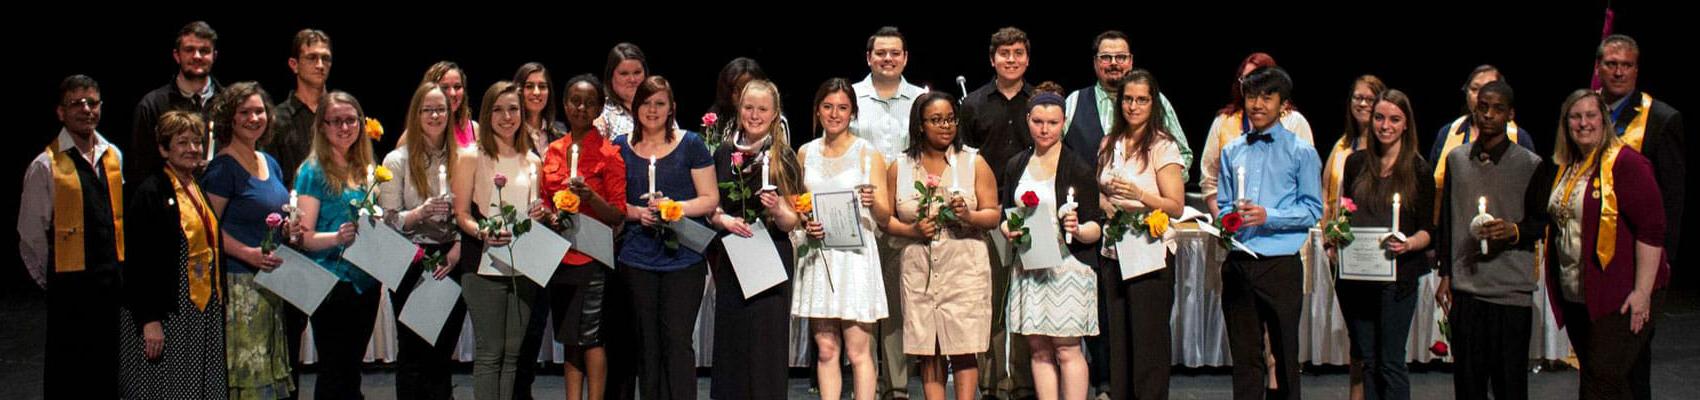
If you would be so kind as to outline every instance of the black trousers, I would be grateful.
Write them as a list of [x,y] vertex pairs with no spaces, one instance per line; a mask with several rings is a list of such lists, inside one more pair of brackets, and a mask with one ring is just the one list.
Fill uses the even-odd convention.
[[314,397],[318,399],[362,399],[361,386],[362,377],[360,369],[374,328],[381,287],[374,287],[357,294],[350,282],[338,282],[311,318],[318,359],[318,369]]
[[1453,304],[1448,318],[1452,334],[1452,354],[1454,358],[1454,374],[1455,398],[1461,400],[1486,400],[1491,390],[1492,398],[1499,400],[1516,400],[1528,398],[1527,380],[1530,336],[1532,329],[1532,307],[1499,305],[1482,301],[1467,293],[1452,291]]
[[[1243,252],[1231,252],[1222,270],[1222,307],[1228,334],[1233,373],[1234,399],[1253,400],[1266,398],[1296,400],[1301,398],[1297,357],[1298,343],[1297,330],[1302,307],[1303,272],[1300,258],[1293,255],[1256,258]],[[1275,366],[1265,364],[1263,336],[1267,328],[1271,350],[1275,358]],[[1279,390],[1269,391],[1266,385],[1268,367],[1275,369]]]
[[[435,346],[410,329],[403,326],[397,334],[398,350],[396,363],[395,390],[397,399],[452,400],[451,378],[454,366],[453,353],[461,333],[466,311],[464,301],[458,300],[435,341]],[[421,260],[411,264],[399,288],[390,297],[394,311],[398,317],[420,280],[432,278],[421,276],[426,271]],[[421,245],[429,251],[448,251],[450,245]],[[459,279],[452,271],[447,279]]]
[[638,378],[642,369],[641,358],[635,355],[641,355],[641,338],[637,333],[637,318],[630,294],[632,293],[626,274],[609,272],[607,277],[602,326],[602,337],[608,364],[605,398],[611,400],[632,400],[637,397],[638,387]]
[[788,390],[789,326],[791,286],[788,281],[746,299],[730,263],[725,257],[717,257],[717,261],[711,264],[715,286],[714,339],[712,353],[714,362],[711,371],[711,398],[720,400],[743,399],[786,399]]
[[1104,259],[1103,267],[1099,269],[1100,303],[1105,305],[1108,316],[1105,325],[1107,363],[1092,369],[1107,370],[1111,397],[1115,399],[1167,399],[1169,395],[1169,376],[1172,359],[1172,348],[1170,320],[1174,302],[1174,265],[1171,257],[1167,268],[1123,281],[1117,260]]
[[120,278],[116,270],[107,269],[95,271],[61,272],[48,271],[46,342],[43,376],[44,380],[43,394],[46,399],[67,399],[118,398],[120,393],[119,378],[120,325],[119,316],[121,296],[117,295]]
[[[1591,321],[1585,304],[1561,301],[1561,310],[1564,314],[1565,327],[1574,349],[1582,365],[1580,373],[1579,399],[1651,399],[1650,381],[1651,339],[1654,333],[1654,320],[1649,320],[1638,334],[1630,331],[1630,315],[1615,311]],[[1664,289],[1653,292],[1651,303],[1651,314],[1656,316],[1663,303]]]
[[699,262],[682,270],[663,272],[642,270],[628,265],[621,265],[620,270],[627,278],[641,345],[640,397],[646,400],[696,399],[695,357],[693,347],[693,333],[706,284],[706,263]]

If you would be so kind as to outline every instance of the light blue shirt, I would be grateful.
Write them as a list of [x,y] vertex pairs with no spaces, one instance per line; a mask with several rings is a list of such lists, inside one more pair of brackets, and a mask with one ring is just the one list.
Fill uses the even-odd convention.
[[870,142],[888,160],[895,160],[908,147],[910,114],[914,102],[927,90],[911,84],[905,79],[901,80],[898,89],[891,98],[880,98],[874,86],[871,73],[867,78],[852,85],[852,89],[856,92],[858,112],[850,127],[852,133]]
[[1315,226],[1322,214],[1321,187],[1321,162],[1313,146],[1276,123],[1263,131],[1274,138],[1272,142],[1247,143],[1248,134],[1234,139],[1223,149],[1220,163],[1221,179],[1216,202],[1224,215],[1232,210],[1239,193],[1239,167],[1245,167],[1245,198],[1267,209],[1267,221],[1262,226],[1241,228],[1236,238],[1260,256],[1283,256],[1297,254],[1307,238],[1309,228]]

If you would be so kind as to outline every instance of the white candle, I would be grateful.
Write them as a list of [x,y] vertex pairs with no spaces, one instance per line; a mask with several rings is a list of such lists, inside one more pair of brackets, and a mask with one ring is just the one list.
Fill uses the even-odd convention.
[[[1074,187],[1070,186],[1067,191],[1066,204],[1073,204],[1075,201],[1075,192]],[[1072,242],[1072,233],[1065,232],[1065,236],[1064,241],[1065,244]]]
[[861,169],[861,173],[863,180],[863,185],[870,185],[872,180],[871,175],[871,155],[864,154],[862,158]]
[[760,174],[761,176],[761,190],[766,190],[770,187],[769,176],[769,160],[765,157],[760,158],[762,162],[762,166]]
[[1394,233],[1400,232],[1399,227],[1400,217],[1401,197],[1401,193],[1394,193],[1392,202],[1393,208],[1392,227],[1391,231]]
[[375,183],[375,171],[373,165],[369,164],[366,169],[367,174],[365,183],[370,184]]
[[446,167],[445,165],[439,165],[437,177],[438,177],[439,189],[439,196],[443,196],[447,194]]
[[528,203],[537,198],[539,183],[535,169],[527,174],[529,178],[526,183],[527,185],[528,195],[526,199]]
[[[1486,207],[1487,201],[1485,195],[1478,198],[1478,216],[1484,215],[1488,212]],[[1484,236],[1480,241],[1482,255],[1488,255],[1488,241]]]
[[1236,192],[1237,199],[1243,200],[1248,198],[1245,186],[1245,173],[1246,175],[1245,167],[1242,165],[1236,168],[1237,187]]
[[571,147],[570,172],[570,178],[574,178],[578,177],[578,172],[579,150],[578,144],[574,143]]
[[[210,133],[210,129],[208,136],[207,134],[206,149],[205,149],[207,156],[206,160],[209,164],[213,160],[215,153],[215,142],[214,135]],[[209,122],[209,127],[213,126]]]
[[951,192],[959,193],[962,191],[960,185],[960,172],[958,168],[959,164],[958,153],[952,153],[950,157],[950,162],[947,167],[950,169],[952,177],[952,183]]
[[297,193],[295,190],[291,190],[289,194],[288,203],[289,207],[289,211],[292,215],[298,210],[297,201]]
[[656,158],[652,155],[649,159],[648,174],[648,193],[654,194],[656,191],[655,181],[656,177]]

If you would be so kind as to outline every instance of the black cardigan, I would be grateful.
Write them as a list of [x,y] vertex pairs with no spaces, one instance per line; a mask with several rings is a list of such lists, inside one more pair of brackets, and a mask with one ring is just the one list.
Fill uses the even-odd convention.
[[[176,195],[169,178],[161,169],[141,182],[128,199],[125,210],[126,258],[122,271],[124,302],[139,326],[144,323],[164,320],[173,312],[178,300],[177,278],[185,271],[180,262],[181,247],[186,239],[181,227],[179,211],[175,202]],[[224,279],[221,268],[215,284],[222,286]],[[215,243],[222,243],[221,232],[213,232]],[[217,301],[223,302],[224,298],[220,296]],[[202,204],[207,204],[203,197]]]
[[[1068,188],[1073,187],[1076,192],[1076,200],[1079,206],[1076,210],[1078,219],[1081,223],[1092,222],[1104,223],[1106,217],[1099,203],[1099,188],[1096,179],[1097,172],[1093,164],[1083,159],[1078,154],[1064,149],[1059,156],[1054,190],[1059,197],[1067,193]],[[1009,205],[1019,204],[1014,192],[1033,155],[1033,148],[1028,148],[1010,158],[1002,165],[1004,179],[999,185],[999,194],[1000,204]],[[1069,251],[1078,260],[1086,265],[1096,268],[1098,264],[1098,243],[1087,244],[1076,242],[1066,244]]]

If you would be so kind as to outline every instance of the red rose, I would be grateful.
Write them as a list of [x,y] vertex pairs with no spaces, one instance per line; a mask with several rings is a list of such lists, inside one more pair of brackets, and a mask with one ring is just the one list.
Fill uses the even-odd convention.
[[1242,218],[1239,212],[1233,212],[1223,216],[1221,222],[1222,222],[1223,230],[1227,233],[1232,234],[1237,232],[1242,223]]
[[1437,340],[1428,350],[1435,355],[1440,357],[1444,357],[1449,355],[1449,347],[1446,342]]
[[1032,191],[1028,191],[1021,195],[1020,200],[1023,205],[1028,208],[1035,208],[1039,204],[1040,200],[1036,193]]

